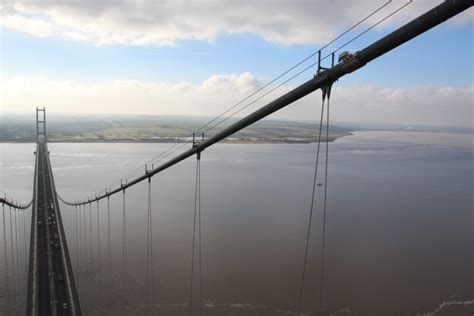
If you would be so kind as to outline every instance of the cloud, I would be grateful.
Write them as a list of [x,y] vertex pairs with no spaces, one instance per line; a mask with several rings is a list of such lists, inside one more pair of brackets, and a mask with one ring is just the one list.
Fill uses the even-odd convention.
[[[46,77],[14,77],[0,81],[0,102],[2,111],[34,111],[34,106],[46,106],[49,112],[104,113],[147,114],[162,115],[166,114],[187,115],[216,116],[260,87],[259,81],[250,73],[219,75],[212,76],[200,84],[192,84],[185,82],[174,84],[150,81],[128,80],[120,80],[98,83],[54,80]],[[469,127],[473,125],[474,86],[460,87],[421,87],[405,89],[381,87],[376,85],[340,86],[333,87],[331,106],[331,116],[334,121],[369,122]],[[321,99],[320,92],[315,92],[271,116],[275,119],[306,120],[317,120]],[[237,115],[242,117],[294,87],[285,85]]]
[[[474,86],[458,87],[438,87],[434,86],[407,88],[406,89],[381,87],[376,85],[358,85],[360,86],[343,87],[337,86],[333,88],[331,104],[331,116],[336,121],[383,123],[392,123],[397,124],[443,126],[472,127],[474,123]],[[296,110],[294,115],[298,117],[310,109],[302,103],[299,114]]]
[[[168,1],[94,0],[72,1],[50,0],[46,1],[29,0],[27,1],[4,1],[0,5],[1,23],[3,27],[26,33],[38,37],[58,37],[72,40],[91,42],[99,45],[110,44],[143,45],[173,45],[176,41],[188,39],[212,41],[219,36],[227,34],[250,33],[255,34],[267,41],[286,44],[314,43],[323,43],[332,38],[343,29],[347,28],[386,1],[354,0],[350,1],[330,0],[317,1],[309,0],[274,0],[253,1],[249,0]],[[441,1],[418,0],[411,4],[391,21],[396,22],[417,16]],[[372,23],[406,2],[401,0],[394,1],[366,24]],[[473,22],[473,14],[471,12],[456,20]]]

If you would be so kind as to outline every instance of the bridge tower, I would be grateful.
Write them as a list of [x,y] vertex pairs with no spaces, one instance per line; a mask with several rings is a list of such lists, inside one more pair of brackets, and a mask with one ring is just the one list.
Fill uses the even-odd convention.
[[[46,142],[46,114],[45,107],[42,108],[36,107],[36,138],[37,142],[39,141],[40,137],[40,135],[43,135],[44,142]],[[42,112],[42,119],[40,119],[40,112]]]

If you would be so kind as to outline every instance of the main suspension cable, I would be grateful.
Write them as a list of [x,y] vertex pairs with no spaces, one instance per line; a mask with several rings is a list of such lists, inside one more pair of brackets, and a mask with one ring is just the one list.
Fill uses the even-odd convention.
[[[200,131],[204,129],[229,112],[239,105],[246,101],[278,80],[311,58],[315,56],[319,52],[328,47],[358,26],[374,15],[387,5],[391,3],[391,0],[389,0],[368,15],[346,30],[329,42],[327,43],[316,51],[312,53],[291,67],[286,70],[266,84],[249,95],[234,105],[230,107],[225,111],[196,130],[193,133],[197,135]],[[208,131],[209,129],[205,130]]]
[[[291,80],[292,80],[320,62],[332,55],[335,51],[322,58],[291,78],[270,91],[259,97],[235,112],[231,116],[227,117],[210,127],[208,126],[215,122],[226,114],[252,97],[256,95],[285,75],[289,73],[320,52],[331,45],[357,27],[391,3],[391,0],[389,0],[377,8],[369,14],[347,29],[338,36],[322,47],[317,51],[311,54],[296,64],[285,71],[265,85],[260,88],[229,108],[225,111],[210,121],[195,130],[194,134],[201,131],[205,128],[208,127],[204,132],[207,132],[239,113],[243,110],[248,107]],[[337,49],[336,51],[341,49],[354,40],[358,38],[379,24],[387,19],[413,1],[414,0],[410,0],[410,2],[389,15],[354,38]],[[172,150],[175,151],[183,145],[182,143],[176,143],[157,156],[160,156]],[[125,176],[121,178],[121,180],[128,179],[131,175],[135,175],[143,168],[140,166],[130,172]],[[188,137],[192,137],[193,133],[189,133]],[[153,161],[158,158],[154,158],[148,162]]]
[[[405,4],[389,14],[363,31],[340,46],[305,69],[304,69],[293,76],[259,97],[233,113],[231,115],[227,116],[220,121],[205,130],[204,133],[208,133],[208,132],[236,115],[245,109],[249,107],[290,81],[297,77],[309,69],[318,64],[322,61],[333,55],[338,51],[345,47],[380,24],[400,11],[410,4],[411,4],[413,0],[411,0]],[[390,3],[390,1],[380,7],[371,14],[357,24],[353,28],[361,23]],[[316,54],[322,50],[320,49],[311,56],[308,57],[308,59]],[[335,40],[330,43],[331,45]],[[325,46],[326,48],[329,44]]]
[[[289,73],[313,57],[321,51],[328,47],[357,27],[391,3],[391,0],[389,0],[380,6],[369,14],[347,29],[339,35],[323,46],[280,74],[266,84],[245,97],[235,104],[231,106],[226,110],[217,116],[201,126],[188,135],[190,138],[193,134],[197,135],[203,130],[238,106],[265,89],[277,81],[281,78]],[[124,180],[137,171],[141,170],[141,167],[138,167],[120,179]],[[157,159],[156,157],[148,161],[147,164]],[[204,133],[214,128],[215,127],[207,128]],[[168,149],[168,151],[178,145],[176,144]],[[216,124],[220,126],[220,123]],[[252,104],[256,102],[254,101]],[[261,98],[257,99],[260,100]]]

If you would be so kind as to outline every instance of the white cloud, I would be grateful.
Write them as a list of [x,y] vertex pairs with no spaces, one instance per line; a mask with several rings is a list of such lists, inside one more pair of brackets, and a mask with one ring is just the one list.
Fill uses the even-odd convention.
[[[374,1],[364,0],[341,1],[335,0],[314,1],[310,0],[266,0],[260,1],[248,0],[170,1],[94,0],[72,1],[50,0],[46,1],[34,0],[25,1],[4,1],[0,4],[1,26],[40,37],[54,36],[73,40],[92,42],[99,45],[108,44],[152,45],[173,45],[177,40],[192,39],[211,41],[222,34],[253,33],[270,42],[289,44],[300,43],[324,43],[341,31],[354,23],[385,2],[385,0]],[[417,0],[390,21],[397,22],[417,16],[442,1]],[[367,23],[372,23],[407,1],[401,0],[394,1]],[[474,21],[472,10],[455,20],[459,21]]]
[[[16,77],[0,81],[0,111],[34,111],[34,106],[46,106],[49,112],[117,113],[136,114],[166,114],[216,116],[261,86],[257,79],[248,72],[238,75],[215,75],[200,84],[191,84],[186,82],[171,84],[149,81],[121,80],[99,83],[63,81],[40,77]],[[368,122],[434,125],[468,127],[473,125],[474,86],[460,87],[421,87],[406,89],[380,87],[375,85],[367,85],[348,87],[341,87],[336,84],[333,90],[331,106],[331,116],[334,121]],[[272,116],[279,119],[316,120],[320,106],[320,92],[316,92]],[[292,86],[285,86],[239,114],[242,116],[257,108],[286,91],[290,90]]]
[[[412,124],[441,126],[474,127],[474,86],[458,87],[437,87],[433,86],[409,88],[405,89],[381,87],[376,85],[366,85],[346,87],[341,87],[336,85],[333,89],[331,104],[331,117],[336,121],[381,123]],[[302,115],[311,109],[309,105],[301,104],[294,112],[294,118]],[[319,97],[312,105],[313,109],[320,106]]]

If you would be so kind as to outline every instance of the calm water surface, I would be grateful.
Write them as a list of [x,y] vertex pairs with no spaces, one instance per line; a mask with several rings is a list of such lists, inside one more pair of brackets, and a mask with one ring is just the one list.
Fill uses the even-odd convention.
[[[359,132],[330,144],[326,248],[323,302],[325,315],[474,315],[473,259],[474,155],[473,135],[431,133]],[[204,315],[290,315],[296,312],[312,187],[316,148],[316,144],[220,144],[203,152],[201,166],[202,228],[202,294]],[[83,310],[88,315],[105,314],[110,294],[112,315],[145,314],[147,186],[146,181],[126,191],[127,256],[127,293],[125,301],[122,286],[123,217],[121,193],[110,199],[111,227],[111,265],[112,287],[109,295],[107,284],[107,202],[99,203],[99,234],[97,234],[97,204],[80,211],[87,224],[76,239],[74,215],[71,209],[63,205],[62,212]],[[151,311],[165,315],[186,315],[189,296],[196,160],[191,158],[152,179],[153,271],[154,294]],[[166,144],[49,144],[57,191],[66,200],[79,199],[104,188],[170,145]],[[34,166],[34,144],[0,144],[0,189],[22,201],[31,200]],[[10,213],[5,210],[6,252],[1,234],[0,254],[1,290],[0,314],[21,313],[25,267],[13,274],[11,267],[27,252],[12,253],[9,225]],[[322,201],[324,188],[317,187],[307,274],[304,291],[303,312],[316,316],[319,303]],[[324,174],[320,168],[318,182],[324,182]],[[13,286],[14,276],[20,276],[21,282]],[[199,298],[196,286],[194,297]]]

